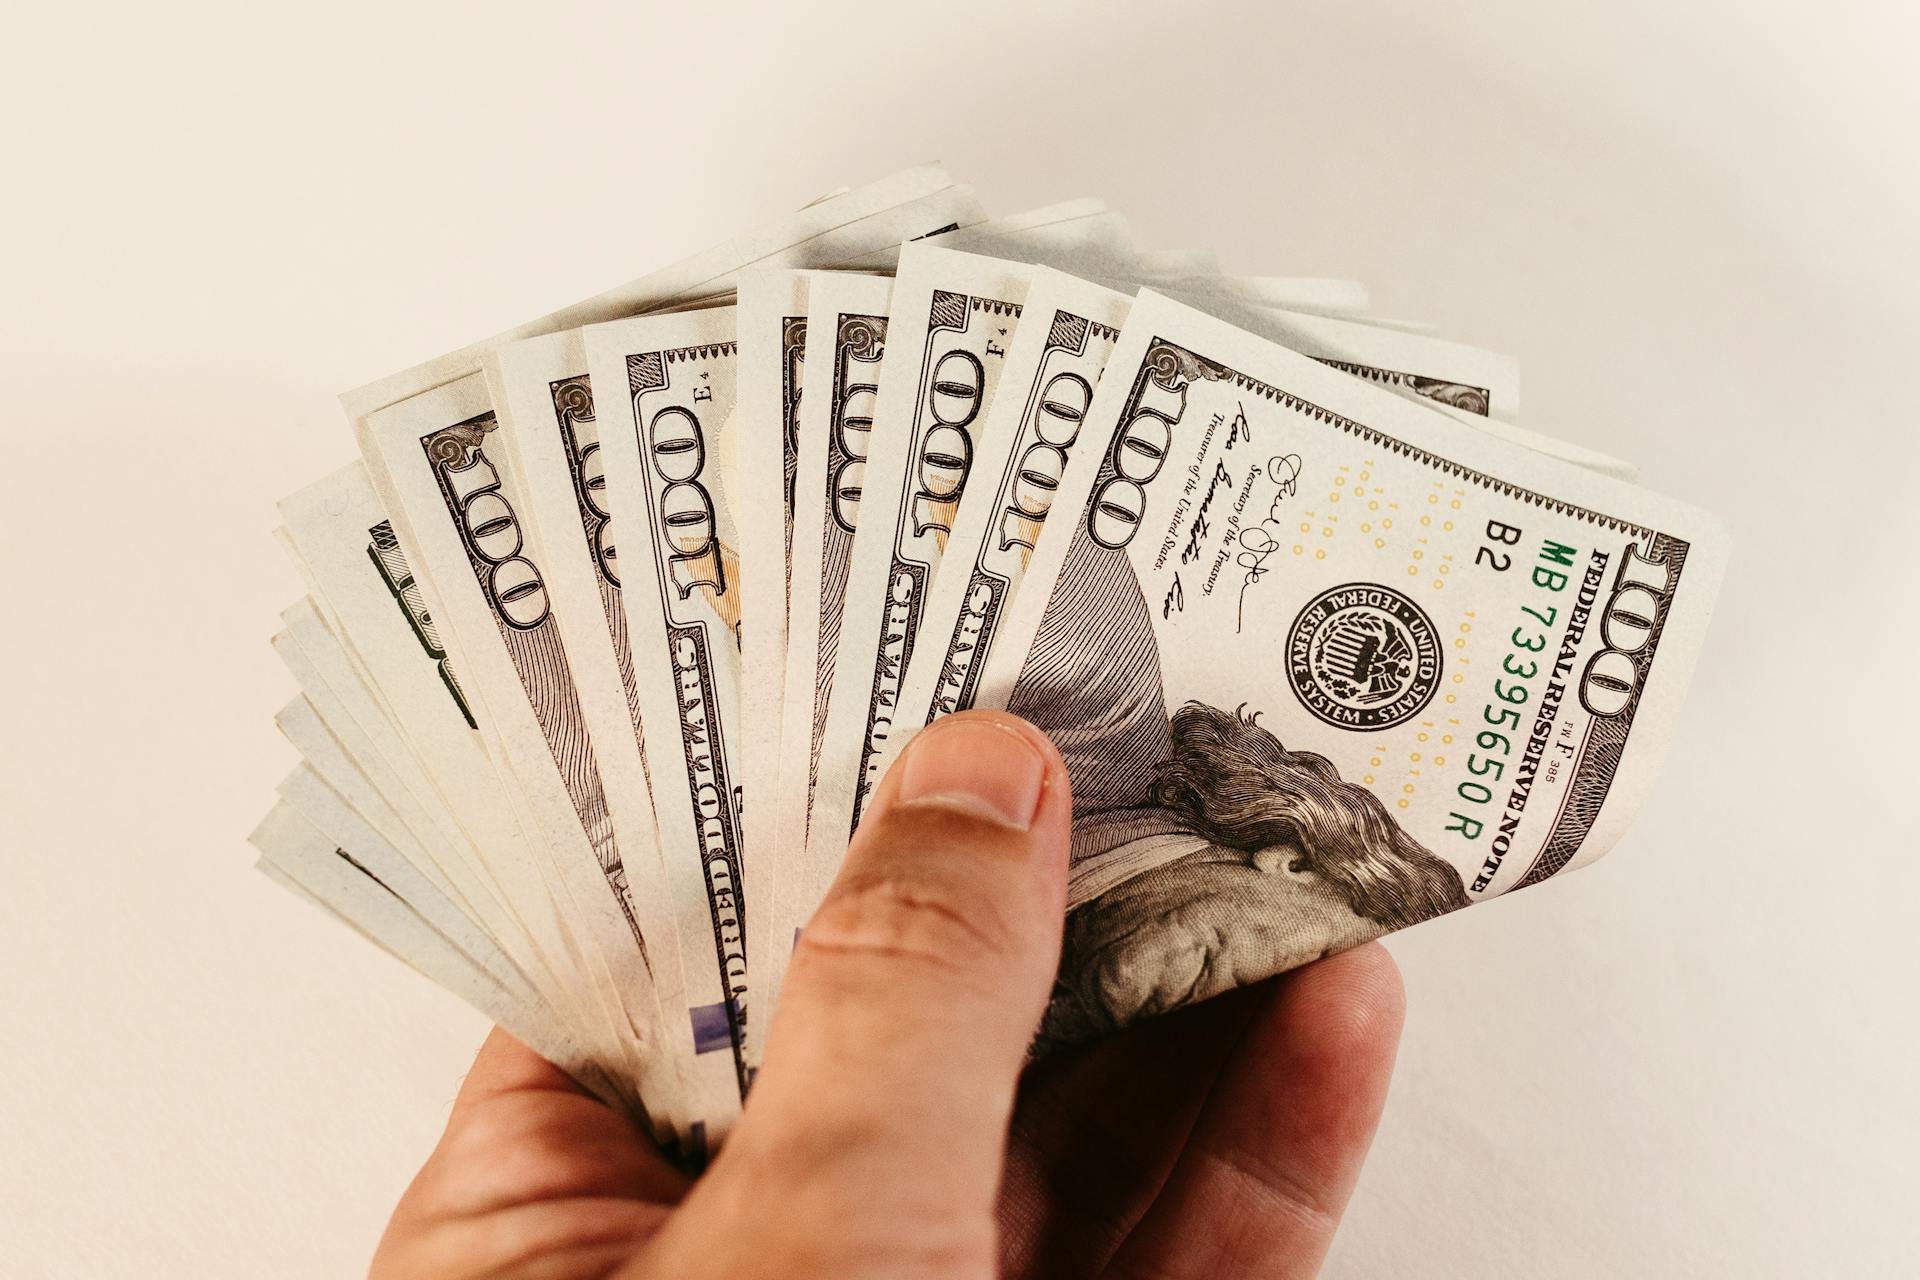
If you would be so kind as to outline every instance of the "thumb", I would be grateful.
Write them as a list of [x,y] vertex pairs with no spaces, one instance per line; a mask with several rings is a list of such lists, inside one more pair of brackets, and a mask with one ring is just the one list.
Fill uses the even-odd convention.
[[992,1216],[1017,1078],[1059,965],[1071,808],[1065,765],[1043,733],[1009,714],[967,712],[940,720],[917,735],[876,789],[835,883],[797,944],[752,1099],[721,1158],[767,1159],[830,1201],[843,1229],[849,1203],[900,1242],[907,1222],[918,1222],[928,1240],[966,1247],[974,1231],[992,1248]]

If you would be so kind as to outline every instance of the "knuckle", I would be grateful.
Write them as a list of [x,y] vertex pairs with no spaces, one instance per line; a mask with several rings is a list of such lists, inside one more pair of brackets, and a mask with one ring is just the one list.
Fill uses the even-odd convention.
[[1223,1194],[1242,1201],[1256,1214],[1276,1216],[1293,1224],[1300,1234],[1316,1239],[1331,1239],[1340,1219],[1342,1206],[1339,1196],[1329,1188],[1293,1169],[1287,1162],[1262,1157],[1248,1150],[1241,1149],[1214,1153],[1208,1156],[1223,1184]]
[[487,1151],[515,1145],[528,1133],[529,1119],[524,1108],[513,1097],[488,1098],[467,1110],[447,1131],[442,1143],[461,1152]]
[[1013,930],[1001,911],[980,895],[964,895],[935,879],[892,870],[879,874],[854,872],[837,884],[800,937],[800,950],[814,954],[908,962],[934,969],[949,978],[979,973],[979,962],[1013,952]]
[[578,1116],[565,1109],[544,1105],[545,1098],[502,1097],[491,1099],[473,1109],[457,1127],[449,1130],[445,1144],[453,1161],[488,1168],[492,1175],[516,1186],[537,1186],[565,1182],[575,1177],[589,1148],[584,1139],[590,1135]]

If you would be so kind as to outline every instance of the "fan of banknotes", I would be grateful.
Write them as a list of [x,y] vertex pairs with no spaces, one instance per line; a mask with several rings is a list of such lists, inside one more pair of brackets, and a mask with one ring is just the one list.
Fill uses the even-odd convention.
[[1120,216],[1095,199],[987,219],[971,191],[930,166],[821,199],[784,220],[567,309],[345,395],[361,457],[282,502],[282,540],[308,585],[273,642],[301,689],[277,721],[303,758],[254,836],[263,869],[491,1017],[696,1161],[723,1137],[750,1087],[788,960],[880,776],[918,727],[961,708],[1008,708],[1048,731],[1069,764],[1075,814],[1065,952],[1034,1052],[1040,1054],[1588,863],[1614,845],[1652,778],[1703,637],[1727,547],[1721,527],[1694,509],[1636,487],[1625,463],[1520,427],[1514,361],[1367,314],[1367,293],[1352,281],[1222,274],[1208,254],[1140,248]]

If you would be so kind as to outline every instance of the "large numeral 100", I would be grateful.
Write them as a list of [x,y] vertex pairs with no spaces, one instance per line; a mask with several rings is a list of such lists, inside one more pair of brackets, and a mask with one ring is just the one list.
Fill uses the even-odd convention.
[[622,585],[619,577],[615,543],[611,542],[612,524],[611,513],[605,501],[606,484],[601,446],[597,441],[582,449],[576,462],[577,483],[582,503],[592,515],[587,525],[593,553],[603,575],[615,588]]
[[923,436],[916,464],[916,487],[912,497],[911,510],[916,537],[933,530],[950,533],[953,510],[962,493],[971,466],[973,450],[969,428],[982,409],[985,374],[981,361],[968,350],[951,350],[934,364],[924,401],[933,423]]
[[[880,363],[877,357],[863,355],[846,342],[840,342],[837,357],[840,362],[838,402],[832,406],[832,441],[840,456],[829,478],[830,514],[844,532],[851,534],[856,526],[873,423],[873,414],[878,386],[874,379],[854,377],[856,365],[871,367]],[[859,330],[863,350],[876,349],[871,330]]]
[[705,463],[704,436],[698,419],[691,410],[674,404],[657,411],[649,422],[647,441],[651,466],[664,485],[658,496],[660,528],[669,551],[667,575],[683,600],[702,587],[724,593],[726,586],[711,496],[699,478]]
[[1135,406],[1113,441],[1106,463],[1112,472],[1095,490],[1090,500],[1087,521],[1088,535],[1101,546],[1115,550],[1126,547],[1144,520],[1147,506],[1145,486],[1155,478],[1163,466],[1171,446],[1172,429],[1184,412],[1186,397],[1185,385],[1169,386],[1149,372],[1136,397]]
[[1604,647],[1590,659],[1583,672],[1580,695],[1584,707],[1597,716],[1607,717],[1620,714],[1635,697],[1647,660],[1640,657],[1654,637],[1663,611],[1670,599],[1676,575],[1671,562],[1651,560],[1641,554],[1638,544],[1628,544],[1601,622],[1600,633]]
[[1094,392],[1088,380],[1068,370],[1051,377],[1036,400],[1028,426],[1034,441],[1020,455],[1000,520],[999,550],[1006,551],[1018,545],[1032,552],[1064,473],[1069,450],[1077,440]]
[[449,490],[458,504],[463,539],[471,554],[486,567],[476,567],[477,578],[500,618],[518,631],[538,627],[548,617],[548,599],[543,578],[535,565],[524,554],[524,538],[517,516],[502,490],[497,472],[481,450],[475,447],[467,466],[440,465]]

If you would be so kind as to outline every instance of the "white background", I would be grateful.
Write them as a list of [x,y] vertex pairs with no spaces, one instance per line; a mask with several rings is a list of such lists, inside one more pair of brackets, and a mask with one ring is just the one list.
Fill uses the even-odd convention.
[[1665,773],[1634,829],[1607,861],[1570,879],[1423,927],[1395,942],[1412,1001],[1389,1115],[1329,1268],[1333,1276],[1914,1275],[1916,781],[1914,308],[1920,203],[1908,5],[1624,1],[1603,5],[929,6],[910,20],[815,3],[727,19],[720,7],[320,4],[39,5],[12,17],[0,63],[0,301],[5,729],[0,759],[0,1269],[12,1274],[343,1276],[360,1269],[395,1197],[430,1144],[483,1025],[477,1016],[254,874],[243,839],[292,759],[269,720],[291,688],[265,643],[298,583],[271,539],[275,499],[350,455],[332,394],[695,250],[837,185],[939,157],[999,211],[1097,192],[1161,246],[1214,246],[1232,270],[1363,277],[1381,309],[1521,357],[1528,425],[1640,461],[1645,482],[1723,513],[1739,539],[1718,618]]

